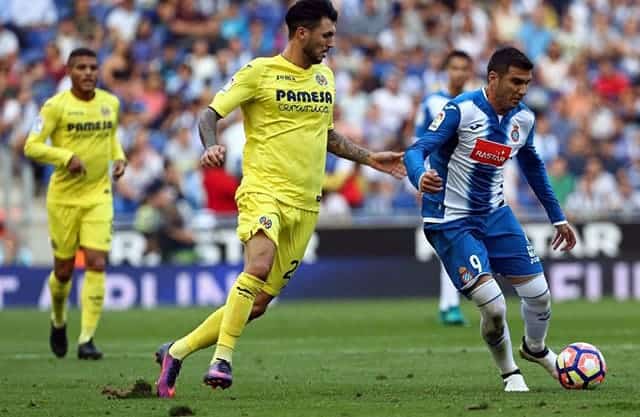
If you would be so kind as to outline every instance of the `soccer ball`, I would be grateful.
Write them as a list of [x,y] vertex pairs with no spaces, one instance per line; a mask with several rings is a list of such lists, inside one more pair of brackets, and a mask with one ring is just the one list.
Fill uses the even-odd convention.
[[586,343],[577,342],[569,345],[562,350],[557,357],[556,366],[560,384],[567,389],[593,389],[603,383],[607,370],[604,357],[600,351],[593,345]]

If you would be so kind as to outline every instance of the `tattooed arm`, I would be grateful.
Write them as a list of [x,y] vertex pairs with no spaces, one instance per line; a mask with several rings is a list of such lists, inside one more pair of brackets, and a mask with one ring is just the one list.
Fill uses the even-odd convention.
[[334,130],[328,130],[328,137],[327,150],[332,153],[343,158],[348,159],[363,164],[368,165],[368,161],[371,155],[370,151],[354,143],[344,136]]
[[402,161],[403,153],[391,152],[373,152],[354,143],[344,136],[332,129],[328,131],[328,135],[327,150],[332,153],[343,158],[351,160],[389,174],[397,178],[401,178],[406,176],[406,170]]
[[200,114],[198,126],[200,139],[202,144],[205,149],[217,144],[216,131],[216,127],[217,123],[221,118],[216,111],[214,111],[211,107],[207,107]]
[[200,139],[205,150],[201,158],[201,165],[208,167],[220,167],[224,162],[226,148],[222,145],[217,144],[217,133],[216,129],[217,123],[222,117],[215,111],[208,106],[200,115],[198,126]]

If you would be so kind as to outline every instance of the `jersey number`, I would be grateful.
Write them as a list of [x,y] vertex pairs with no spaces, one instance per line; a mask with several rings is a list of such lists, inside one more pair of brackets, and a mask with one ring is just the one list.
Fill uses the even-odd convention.
[[283,275],[283,279],[287,280],[291,279],[293,274],[299,265],[299,261],[298,260],[294,260],[290,263],[293,267],[289,270]]
[[476,269],[480,274],[482,271],[482,265],[480,260],[478,256],[476,255],[472,255],[469,257],[469,261],[473,268]]

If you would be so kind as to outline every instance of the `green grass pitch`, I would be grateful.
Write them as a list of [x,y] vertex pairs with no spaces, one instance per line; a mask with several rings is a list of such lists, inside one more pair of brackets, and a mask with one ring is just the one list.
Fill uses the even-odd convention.
[[[110,400],[100,392],[105,386],[130,387],[138,377],[153,382],[159,371],[152,358],[156,346],[193,328],[209,313],[209,309],[165,309],[105,313],[96,340],[107,356],[101,362],[81,362],[74,357],[78,332],[78,310],[70,311],[70,351],[66,359],[54,359],[48,348],[48,313],[29,310],[12,310],[0,312],[0,417],[33,416],[73,417],[78,416],[168,416],[171,407],[186,405],[198,416],[293,417],[531,416],[640,416],[640,304],[605,301],[599,303],[575,302],[554,305],[549,344],[557,350],[572,341],[589,341],[602,349],[610,369],[603,386],[593,391],[565,391],[539,367],[517,358],[532,393],[504,393],[497,372],[479,336],[477,312],[469,302],[463,306],[471,325],[463,328],[445,328],[436,323],[436,306],[433,300],[400,300],[284,303],[273,306],[270,313],[247,328],[235,354],[233,388],[216,392],[202,385],[201,378],[209,362],[211,350],[195,354],[184,363],[175,400],[145,399]],[[517,302],[509,300],[509,319],[515,351],[523,332]]]

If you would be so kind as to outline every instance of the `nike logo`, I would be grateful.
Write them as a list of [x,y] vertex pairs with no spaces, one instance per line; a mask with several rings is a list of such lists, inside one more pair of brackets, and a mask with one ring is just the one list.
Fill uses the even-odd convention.
[[483,126],[482,123],[475,123],[477,124],[470,125],[469,128],[470,130],[474,131],[482,127]]

